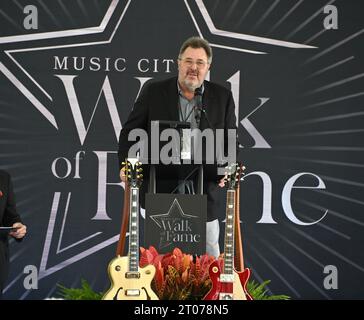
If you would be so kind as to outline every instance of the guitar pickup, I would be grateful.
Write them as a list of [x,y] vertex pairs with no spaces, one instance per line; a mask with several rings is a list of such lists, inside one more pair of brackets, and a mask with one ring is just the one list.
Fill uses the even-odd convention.
[[138,289],[128,289],[126,290],[125,291],[125,295],[128,296],[140,296],[140,290]]
[[220,277],[220,282],[234,282],[234,274],[221,274]]
[[126,278],[129,279],[139,279],[140,277],[140,273],[138,272],[126,272],[125,275]]
[[219,299],[222,300],[233,300],[234,296],[233,298],[233,294],[229,293],[220,293],[219,295]]

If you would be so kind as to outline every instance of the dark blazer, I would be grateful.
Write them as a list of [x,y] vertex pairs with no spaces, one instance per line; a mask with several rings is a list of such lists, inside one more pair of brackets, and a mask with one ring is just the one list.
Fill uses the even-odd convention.
[[[17,214],[14,195],[13,188],[10,176],[7,172],[0,170],[0,226],[11,226],[17,222],[22,222],[19,215]],[[9,256],[8,239],[8,235],[1,233],[0,236],[0,294],[4,286],[7,277],[9,266]]]
[[[137,128],[141,128],[149,132],[151,121],[160,120],[179,121],[179,99],[177,81],[177,77],[173,77],[165,80],[146,83],[135,103],[134,107],[129,116],[121,131],[119,139],[119,149],[118,153],[120,168],[122,167],[121,162],[127,158],[129,149],[135,142],[128,142],[128,135],[131,130]],[[205,80],[202,101],[203,106],[206,111],[204,115],[201,115],[200,126],[201,130],[212,127],[211,129],[236,129],[235,107],[231,91],[220,85],[206,81]],[[208,197],[208,220],[211,221],[217,218],[217,197],[213,195],[215,190],[218,188],[216,180],[214,183],[208,182],[204,184],[204,190]],[[157,192],[171,192],[174,188],[171,190],[165,187],[163,191],[159,189],[159,182],[162,177],[157,177],[158,182],[157,187]],[[143,187],[147,184],[143,182]]]

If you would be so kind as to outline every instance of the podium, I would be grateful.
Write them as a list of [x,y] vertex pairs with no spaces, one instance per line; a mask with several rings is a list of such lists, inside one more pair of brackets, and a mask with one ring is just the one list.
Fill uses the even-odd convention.
[[[175,165],[161,166],[149,165],[149,185],[148,192],[145,196],[145,224],[144,237],[146,246],[153,245],[159,253],[166,253],[170,252],[177,247],[185,253],[196,255],[203,255],[206,251],[206,232],[207,210],[207,196],[203,194],[203,183],[205,174],[207,171],[212,178],[214,170],[212,166],[206,168],[202,165],[192,166],[194,165]],[[166,177],[176,183],[183,181],[181,177],[185,177],[192,173],[197,179],[197,194],[161,193],[157,192],[158,177]],[[171,191],[178,190],[175,186]]]
[[[181,157],[180,162],[166,165],[160,164],[143,164],[144,177],[148,177],[148,189],[145,195],[144,243],[146,247],[152,245],[162,254],[170,252],[175,248],[179,248],[185,253],[195,255],[202,255],[206,253],[206,233],[207,211],[207,197],[204,193],[204,181],[214,181],[215,184],[218,179],[217,168],[217,164],[193,164],[193,159],[186,164]],[[179,193],[179,186],[189,180],[194,180],[196,187],[194,194],[183,194]],[[171,125],[174,128],[178,127],[178,122],[173,121]],[[158,188],[159,184],[163,184],[162,193]],[[181,128],[185,129],[185,123],[182,123]]]

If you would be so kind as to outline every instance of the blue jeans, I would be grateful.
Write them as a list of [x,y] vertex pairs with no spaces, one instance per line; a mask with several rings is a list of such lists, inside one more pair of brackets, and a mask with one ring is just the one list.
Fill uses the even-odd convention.
[[220,255],[219,240],[219,236],[220,230],[219,225],[219,221],[220,220],[216,219],[214,220],[206,223],[206,252],[207,254],[215,257],[216,259]]

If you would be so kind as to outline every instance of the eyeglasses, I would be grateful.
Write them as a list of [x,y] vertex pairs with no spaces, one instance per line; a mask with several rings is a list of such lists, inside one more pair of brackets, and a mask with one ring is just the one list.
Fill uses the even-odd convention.
[[184,59],[179,58],[178,60],[180,60],[184,65],[188,67],[192,67],[195,63],[197,67],[202,69],[202,68],[206,67],[209,63],[203,60],[199,60],[195,61],[191,59],[188,58]]

